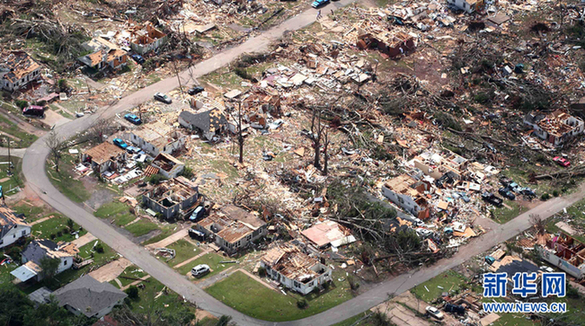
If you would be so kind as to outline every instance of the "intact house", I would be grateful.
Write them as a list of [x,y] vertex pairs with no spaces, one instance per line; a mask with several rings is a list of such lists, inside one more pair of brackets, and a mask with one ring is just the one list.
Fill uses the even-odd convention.
[[110,313],[115,306],[120,305],[127,296],[127,294],[107,282],[100,282],[89,275],[85,275],[53,292],[52,295],[61,307],[65,307],[67,310],[76,315],[84,315],[89,318],[100,318]]
[[121,138],[132,143],[154,157],[155,156],[161,153],[172,154],[184,148],[187,137],[180,132],[161,122],[157,122],[155,123],[146,125],[142,128],[138,130],[134,130],[126,132],[120,135]]
[[559,235],[555,235],[550,239],[546,240],[546,245],[542,246],[538,245],[534,246],[536,251],[542,259],[559,268],[568,274],[578,279],[582,279],[585,273],[585,245],[567,234],[562,233]]
[[171,155],[165,153],[161,153],[155,157],[151,164],[151,167],[154,168],[155,174],[159,173],[168,179],[171,179],[176,177],[184,170],[185,164],[181,161]]
[[82,162],[89,163],[91,168],[95,171],[99,172],[100,174],[110,170],[115,170],[125,165],[126,159],[126,151],[111,143],[107,142],[105,142],[85,151],[82,155]]
[[179,215],[184,216],[186,211],[193,207],[198,202],[199,196],[198,187],[190,181],[184,177],[181,176],[162,183],[156,186],[151,190],[142,196],[142,201],[145,206],[158,213],[162,214],[165,219],[173,218]]
[[63,242],[55,243],[53,241],[46,239],[39,240],[32,240],[21,254],[23,266],[22,265],[10,273],[22,282],[25,282],[32,279],[39,281],[45,277],[41,265],[42,265],[41,261],[46,258],[59,260],[59,264],[55,274],[58,274],[72,267],[73,265],[74,258],[79,251],[75,244]]
[[93,69],[100,70],[109,67],[113,69],[119,69],[127,64],[128,57],[127,52],[121,49],[113,43],[101,37],[97,37],[83,44],[83,47],[92,53],[81,57],[77,59],[86,66]]
[[319,262],[319,260],[306,254],[301,248],[289,242],[290,243],[277,244],[266,252],[260,261],[260,266],[266,269],[267,274],[273,279],[290,289],[305,295],[310,293],[316,288],[320,288],[324,284],[331,281],[332,270],[327,266]]
[[129,28],[128,31],[130,34],[129,42],[132,50],[142,55],[157,49],[166,43],[168,39],[167,35],[158,29],[153,26],[149,21],[143,25],[136,25]]
[[214,243],[230,255],[247,246],[254,241],[264,236],[267,231],[266,223],[261,219],[243,209],[230,204],[223,207],[197,223],[196,228],[208,237],[216,239]]
[[428,182],[417,180],[407,174],[403,174],[386,182],[382,187],[382,191],[383,195],[396,205],[415,216],[421,219],[427,219],[430,215],[430,206],[427,199],[424,195],[424,192],[430,190],[431,186]]
[[194,113],[187,111],[182,111],[179,116],[178,120],[180,125],[190,130],[198,131],[205,139],[210,140],[216,135],[226,130],[227,124],[227,120],[221,110],[217,108],[213,108],[213,109],[199,113]]
[[28,84],[41,78],[40,69],[41,71],[41,66],[25,52],[21,51],[14,51],[10,52],[6,52],[0,53],[0,88],[10,92],[18,90],[27,86]]
[[482,0],[447,0],[448,4],[453,6],[468,13],[472,13],[476,11],[481,10],[484,6],[484,1]]
[[584,123],[582,119],[569,115],[568,113],[561,110],[557,110],[547,115],[539,112],[531,112],[524,117],[524,123],[533,128],[533,134],[555,147],[564,145],[566,142],[583,133],[584,129]]
[[20,239],[27,236],[31,234],[31,226],[23,220],[24,219],[15,215],[14,211],[5,206],[0,206],[0,249],[10,245],[14,243]]

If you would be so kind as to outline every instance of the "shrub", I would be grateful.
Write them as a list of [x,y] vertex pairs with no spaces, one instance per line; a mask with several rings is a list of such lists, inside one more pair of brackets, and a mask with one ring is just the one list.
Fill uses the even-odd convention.
[[65,92],[69,89],[67,81],[64,79],[59,79],[58,82],[58,87],[60,92]]
[[182,172],[181,171],[181,175],[188,179],[189,179],[193,178],[194,174],[193,169],[189,167],[185,166]]
[[541,195],[541,199],[542,201],[546,201],[546,200],[550,199],[550,195],[547,193],[545,193]]
[[555,189],[552,194],[553,194],[554,197],[558,197],[559,195],[559,191]]
[[352,290],[356,291],[355,290],[359,289],[360,285],[354,278],[352,275],[348,275],[347,279],[351,289]]
[[322,285],[325,290],[328,290],[330,288],[331,284],[331,282],[325,282],[327,283],[323,283],[323,285]]
[[104,253],[104,249],[102,244],[100,243],[98,244],[94,247],[94,248],[96,252],[101,254]]
[[63,235],[63,231],[61,230],[57,231],[57,235],[56,233],[57,237],[61,237]]
[[53,232],[50,236],[51,240],[54,240],[56,238],[56,234],[54,233]]
[[20,108],[21,109],[23,109],[27,107],[29,103],[27,101],[23,100],[16,100],[15,102],[16,106]]
[[132,299],[138,299],[139,292],[137,287],[133,285],[131,286],[125,290],[125,292],[131,300]]
[[302,299],[297,301],[297,307],[300,309],[304,309],[308,306],[308,302],[304,299]]
[[162,181],[166,180],[167,179],[163,176],[159,174],[154,174],[148,178],[148,182],[152,185],[157,185]]
[[261,277],[265,277],[267,274],[266,269],[262,267],[261,266],[258,270],[258,275]]
[[575,288],[569,285],[568,284],[567,291],[567,296],[570,298],[574,299],[578,299],[580,298],[580,294],[578,290]]

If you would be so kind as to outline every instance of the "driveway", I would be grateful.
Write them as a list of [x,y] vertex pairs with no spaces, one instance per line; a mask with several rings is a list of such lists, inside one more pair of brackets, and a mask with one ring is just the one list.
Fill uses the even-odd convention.
[[[548,217],[579,200],[585,196],[585,190],[582,186],[579,191],[565,198],[556,198],[544,203],[506,224],[497,227],[487,235],[473,240],[450,259],[444,259],[431,266],[415,270],[379,284],[369,291],[338,306],[317,315],[300,320],[281,323],[261,321],[247,316],[223,304],[165,264],[156,259],[144,248],[132,242],[108,224],[94,216],[59,192],[50,182],[45,172],[45,162],[49,152],[42,137],[25,152],[23,163],[23,170],[28,186],[46,202],[54,208],[70,218],[136,265],[171,289],[205,310],[217,316],[228,315],[239,325],[330,325],[341,321],[373,307],[387,300],[389,294],[399,294],[463,262],[470,257],[486,250],[497,244],[514,236],[529,227],[530,214],[539,214],[544,218]],[[264,50],[272,42],[278,38],[287,30],[295,30],[308,25],[315,20],[316,10],[308,10],[257,36],[240,45],[220,53],[209,59],[180,74],[184,84],[194,84],[195,79],[230,63],[242,54]],[[60,138],[69,138],[88,129],[98,117],[111,117],[118,113],[151,99],[153,92],[168,92],[178,86],[177,80],[173,77],[151,85],[103,108],[96,114],[86,116],[56,127],[55,130]],[[349,4],[354,0],[342,0],[327,7],[324,11]]]

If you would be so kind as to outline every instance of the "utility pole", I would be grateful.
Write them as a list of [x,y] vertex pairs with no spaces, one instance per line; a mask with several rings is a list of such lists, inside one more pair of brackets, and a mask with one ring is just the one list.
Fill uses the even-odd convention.
[[7,174],[8,176],[12,176],[11,168],[12,168],[11,156],[10,147],[10,139],[7,135],[6,137],[8,149],[8,170]]
[[239,115],[238,119],[239,119],[238,125],[239,133],[238,137],[239,147],[239,163],[242,164],[243,164],[243,150],[244,140],[242,134],[242,120],[241,101],[239,101],[239,111],[238,115]]

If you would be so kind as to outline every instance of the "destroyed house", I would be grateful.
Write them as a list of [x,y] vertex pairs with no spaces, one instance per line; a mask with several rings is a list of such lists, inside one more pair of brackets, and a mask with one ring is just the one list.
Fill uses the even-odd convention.
[[181,176],[174,179],[163,182],[142,196],[142,203],[147,207],[160,214],[166,219],[184,216],[189,209],[197,202],[199,198],[198,187],[187,179]]
[[547,115],[537,112],[531,112],[524,117],[524,123],[532,127],[534,135],[544,140],[553,146],[561,146],[569,140],[583,133],[585,124],[582,119],[572,116],[561,110],[557,110]]
[[385,197],[404,210],[421,219],[425,219],[430,217],[430,207],[424,192],[430,190],[430,183],[423,181],[418,181],[407,174],[403,174],[386,182],[382,187],[382,192]]
[[16,216],[12,210],[5,206],[0,205],[0,248],[8,246],[14,243],[18,240],[31,234],[31,226],[27,223],[21,218]]
[[540,257],[555,266],[556,266],[575,278],[582,279],[585,272],[585,244],[578,241],[567,234],[561,233],[560,235],[556,235],[547,241],[545,246],[536,245],[535,248]]
[[127,294],[107,282],[100,282],[89,275],[85,275],[68,284],[52,293],[59,306],[65,307],[67,310],[76,315],[84,315],[89,318],[100,318],[110,313],[115,306],[121,304]]
[[159,173],[169,179],[177,177],[184,169],[185,166],[184,163],[171,155],[165,153],[161,153],[154,158],[153,162],[152,160],[151,166],[158,170],[158,174]]
[[126,161],[126,151],[108,142],[104,142],[86,151],[82,154],[82,161],[90,164],[91,168],[101,174],[110,170],[116,170],[120,167],[124,166]]
[[482,9],[484,5],[484,1],[482,0],[447,0],[448,4],[453,6],[468,13],[472,13],[474,12]]
[[21,254],[23,266],[22,265],[10,273],[22,282],[25,282],[32,279],[39,281],[43,279],[44,277],[41,266],[42,265],[41,261],[46,258],[59,260],[59,264],[55,273],[58,274],[72,267],[73,263],[73,259],[79,251],[75,244],[62,242],[56,243],[50,240],[44,239],[39,240],[32,240]]
[[83,44],[83,47],[93,53],[78,58],[78,60],[88,67],[99,70],[109,67],[113,69],[118,69],[127,64],[128,57],[126,51],[119,48],[114,44],[100,37],[97,37]]
[[167,35],[153,26],[149,21],[145,25],[136,25],[129,28],[130,36],[129,40],[131,49],[136,52],[142,55],[155,50],[161,46],[165,44],[168,39]]
[[120,137],[125,140],[129,141],[141,149],[153,156],[155,156],[161,153],[171,154],[171,155],[184,148],[186,140],[186,136],[179,132],[160,122],[149,124],[138,130],[133,130],[122,134]]
[[366,33],[359,35],[356,44],[357,47],[362,50],[369,49],[375,49],[391,57],[395,57],[401,55],[414,51],[416,47],[413,36],[403,32],[389,33],[385,32],[376,34]]
[[338,222],[327,220],[321,223],[316,224],[307,229],[302,231],[302,235],[310,241],[317,248],[323,248],[329,246],[338,247],[342,245],[348,244],[356,241],[355,237],[351,233],[349,229],[340,225]]
[[0,88],[11,92],[26,87],[31,82],[40,79],[41,76],[40,71],[42,67],[25,52],[21,51],[14,51],[10,52],[0,52]]
[[467,174],[469,166],[469,161],[457,154],[448,151],[446,154],[441,154],[430,151],[426,151],[413,159],[412,164],[414,167],[420,170],[426,175],[430,176],[435,179],[439,179],[449,172],[453,172],[448,175],[454,175],[458,179]]
[[243,209],[230,204],[223,207],[197,223],[197,229],[210,238],[215,238],[215,243],[227,253],[232,254],[243,248],[247,247],[249,244],[265,235],[267,230],[265,222],[259,218]]
[[290,289],[305,295],[311,293],[315,288],[319,288],[324,284],[331,281],[332,270],[328,266],[321,264],[319,260],[310,256],[304,252],[297,246],[291,243],[285,243],[276,245],[265,253],[260,262],[261,267],[265,268],[267,274],[273,279]]
[[182,111],[178,118],[180,125],[190,130],[198,131],[205,139],[210,140],[216,135],[222,132],[227,127],[227,120],[222,112],[217,108],[213,108],[213,109],[199,113],[192,113],[188,111]]

